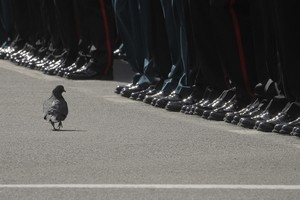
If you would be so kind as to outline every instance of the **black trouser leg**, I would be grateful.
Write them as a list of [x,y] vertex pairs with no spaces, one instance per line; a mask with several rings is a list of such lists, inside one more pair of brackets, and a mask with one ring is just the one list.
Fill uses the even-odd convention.
[[176,88],[176,93],[183,95],[183,96],[187,94],[191,88],[189,84],[189,78],[188,47],[186,23],[186,19],[184,10],[186,1],[185,3],[181,0],[160,0],[163,8],[165,19],[166,28],[168,39],[170,52],[172,63],[172,67],[168,77],[162,90],[170,90],[174,89],[174,85]]
[[28,28],[30,32],[29,35],[30,35],[28,41],[29,44],[34,45],[36,41],[41,39],[43,35],[43,25],[41,9],[41,5],[42,1],[40,0],[28,0],[28,6],[29,20],[29,24]]
[[277,23],[277,27],[279,40],[279,52],[281,64],[281,72],[283,75],[283,80],[284,90],[285,94],[290,101],[300,100],[300,81],[299,77],[300,71],[300,59],[299,61],[300,51],[299,47],[300,45],[300,25],[299,27],[300,20],[300,16],[299,12],[300,6],[300,1],[296,0],[275,0],[277,18],[275,20]]
[[22,46],[27,40],[30,34],[29,27],[29,15],[27,7],[28,7],[28,0],[13,0],[14,4],[14,12],[15,26],[16,34],[20,35],[19,36],[20,45],[18,46]]
[[89,14],[86,7],[86,0],[76,0],[74,1],[75,5],[75,16],[77,23],[77,28],[80,41],[79,44],[79,50],[83,52],[85,54],[87,54],[88,48],[91,44],[91,40],[89,31],[89,27],[88,24],[89,24],[87,16]]
[[[209,8],[209,0],[204,0],[200,1],[196,0],[190,0],[189,5],[191,13],[191,18],[194,41],[197,48],[195,51],[191,52],[193,57],[198,58],[199,68],[199,73],[197,77],[195,85],[202,87],[211,86],[209,87],[214,88],[217,90],[225,90],[228,86],[225,80],[225,74],[219,57],[217,53],[215,41],[213,35],[212,27]],[[203,83],[205,85],[199,85]]]
[[151,11],[152,31],[153,41],[152,48],[152,52],[154,63],[154,64],[159,72],[161,80],[161,84],[158,86],[160,87],[164,80],[168,79],[168,73],[170,72],[172,64],[170,54],[168,39],[166,31],[166,27],[164,19],[162,7],[160,1],[161,0],[151,0]]
[[0,23],[0,44],[2,44],[7,38],[6,33],[5,35],[5,31],[3,27],[2,23]]
[[49,24],[48,18],[50,14],[51,11],[49,10],[51,9],[49,1],[51,0],[42,0],[40,4],[39,13],[40,11],[41,19],[41,38],[45,44],[49,42],[50,35],[49,28],[50,25]]
[[249,6],[247,0],[210,0],[211,6],[211,15],[213,22],[214,31],[216,38],[218,51],[223,65],[226,69],[232,82],[237,88],[238,98],[243,99],[248,99],[253,93],[253,87],[257,84],[255,68],[253,61],[253,45],[250,22],[249,19]]
[[153,55],[151,55],[151,51],[153,47],[153,41],[152,28],[157,25],[152,21],[151,14],[152,9],[151,8],[152,4],[151,3],[152,0],[139,0],[140,14],[140,22],[142,33],[142,49],[139,50],[143,52],[143,76],[139,82],[142,83],[149,82],[147,83],[155,84],[155,78],[157,74],[157,70],[156,66],[153,62]]
[[50,43],[51,43],[50,47],[49,47],[51,51],[55,49],[63,49],[61,37],[60,36],[60,32],[58,24],[58,21],[56,13],[56,8],[54,2],[54,0],[46,0],[45,8],[46,8],[48,14],[46,15],[45,15],[47,27],[47,31],[49,32],[50,36]]
[[262,1],[258,0],[251,0],[250,4],[253,33],[253,40],[255,57],[255,61],[258,80],[261,83],[266,83],[270,78],[278,83],[280,79],[278,73],[278,65],[276,39],[275,30],[275,26],[273,23],[273,0],[266,0]]
[[151,26],[150,11],[150,7],[149,1],[131,0],[116,0],[114,5],[115,5],[116,18],[117,28],[122,41],[123,41],[125,51],[128,57],[128,60],[133,70],[136,74],[133,79],[133,83],[143,84],[146,83],[148,84],[153,82],[154,76],[154,72],[152,58],[150,53],[151,51],[151,38],[154,37],[150,34],[152,25]]
[[139,16],[138,4],[138,0],[115,0],[114,8],[116,17],[116,23],[119,34],[124,45],[125,52],[126,52],[129,64],[132,68],[133,72],[137,73],[136,77],[134,81],[137,81],[143,72],[142,61],[137,59],[141,57],[140,55],[141,51],[137,52],[136,49],[139,49],[141,44],[141,28],[138,23],[134,23],[138,15]]
[[3,37],[12,39],[14,36],[14,14],[13,5],[13,1],[9,0],[0,0],[0,6],[1,4],[0,11],[0,23],[2,24],[2,28],[1,32],[3,33]]
[[112,72],[113,55],[113,51],[114,47],[113,47],[115,36],[115,30],[113,10],[111,1],[107,0],[89,0],[85,2],[88,15],[86,16],[88,20],[88,28],[92,45],[92,52],[91,54],[98,67],[95,70],[104,75],[107,75]]
[[72,57],[76,57],[78,52],[78,34],[77,34],[75,18],[74,13],[74,6],[73,1],[75,0],[65,0],[63,1],[59,0],[55,0],[55,5],[58,27],[63,46],[69,53]]

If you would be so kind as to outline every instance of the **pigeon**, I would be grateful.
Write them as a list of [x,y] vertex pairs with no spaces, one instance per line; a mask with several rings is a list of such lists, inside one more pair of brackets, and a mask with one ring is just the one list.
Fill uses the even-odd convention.
[[[68,108],[67,103],[63,97],[61,93],[66,92],[63,86],[62,85],[58,85],[53,89],[52,94],[49,99],[48,99],[44,102],[43,107],[44,119],[49,122],[50,122],[52,126],[54,131],[59,130],[63,127],[62,124],[62,120],[63,122],[66,118],[68,114]],[[59,123],[58,124],[57,128],[55,127],[55,123]]]

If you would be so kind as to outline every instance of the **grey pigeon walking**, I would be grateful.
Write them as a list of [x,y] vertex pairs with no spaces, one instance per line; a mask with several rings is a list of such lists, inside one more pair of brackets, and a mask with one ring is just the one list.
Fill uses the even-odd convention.
[[[66,92],[63,86],[62,85],[58,85],[53,89],[51,97],[44,102],[43,107],[44,118],[45,120],[50,122],[53,128],[53,130],[59,130],[63,127],[62,124],[62,120],[63,122],[66,118],[68,113],[68,108],[67,103],[63,97],[61,93]],[[59,123],[58,124],[57,128],[55,127],[55,123]]]

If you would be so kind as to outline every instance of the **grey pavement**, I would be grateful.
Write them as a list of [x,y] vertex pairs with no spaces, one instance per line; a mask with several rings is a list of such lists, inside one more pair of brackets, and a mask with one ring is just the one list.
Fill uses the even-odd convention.
[[[300,199],[300,138],[245,129],[222,122],[209,121],[198,117],[171,112],[119,96],[112,91],[119,84],[129,82],[132,75],[129,66],[121,62],[115,62],[115,81],[73,81],[54,76],[44,75],[40,72],[17,66],[6,61],[0,61],[0,200],[9,200],[80,199],[84,200],[95,199],[161,199],[165,200],[170,199],[182,200],[189,199],[220,199],[224,200],[241,199]],[[64,85],[67,92],[63,94],[69,105],[69,116],[63,124],[63,131],[51,131],[51,126],[42,119],[42,103],[49,96],[52,89],[59,84]],[[158,187],[138,187],[147,184]]]

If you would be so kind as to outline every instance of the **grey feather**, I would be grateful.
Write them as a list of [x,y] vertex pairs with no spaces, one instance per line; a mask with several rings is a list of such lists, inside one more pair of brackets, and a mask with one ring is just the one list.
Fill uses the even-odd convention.
[[[66,118],[68,114],[68,107],[67,103],[64,98],[63,99],[62,93],[65,92],[64,87],[61,85],[55,87],[49,99],[48,99],[44,102],[43,107],[44,119],[49,122],[50,122],[53,127],[54,130],[60,129],[62,126],[62,120],[63,122]],[[57,128],[55,128],[55,123],[59,123]]]

